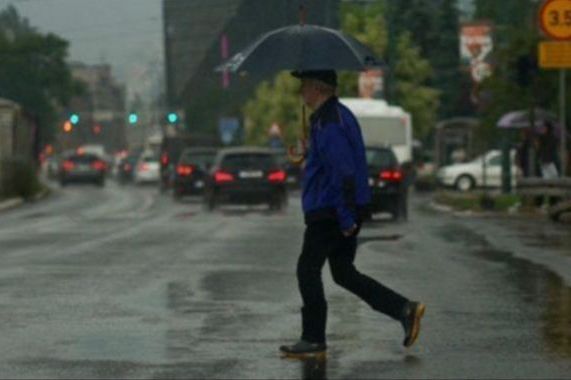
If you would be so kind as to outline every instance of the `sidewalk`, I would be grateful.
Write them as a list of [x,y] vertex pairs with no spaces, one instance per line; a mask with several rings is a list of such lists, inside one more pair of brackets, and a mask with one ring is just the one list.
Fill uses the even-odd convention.
[[[26,203],[26,199],[19,197],[11,198],[0,200],[0,212],[7,211],[14,208],[18,207]],[[51,194],[52,190],[49,186],[45,185],[44,189],[37,194],[30,200],[27,202],[35,202],[43,199],[47,197]]]

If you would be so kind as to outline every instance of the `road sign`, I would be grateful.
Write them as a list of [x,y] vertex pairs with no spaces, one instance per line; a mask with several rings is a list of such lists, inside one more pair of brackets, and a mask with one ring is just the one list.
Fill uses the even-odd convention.
[[546,0],[541,7],[539,14],[539,23],[542,30],[549,38],[557,40],[571,40],[571,0]]
[[541,41],[539,44],[539,66],[544,69],[566,69],[571,68],[571,41]]

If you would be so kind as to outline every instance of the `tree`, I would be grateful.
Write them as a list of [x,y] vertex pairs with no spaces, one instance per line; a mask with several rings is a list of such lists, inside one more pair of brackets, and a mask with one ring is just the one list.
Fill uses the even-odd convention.
[[[429,62],[421,56],[420,49],[413,45],[410,32],[402,32],[395,54],[395,63],[392,67],[396,81],[396,95],[394,102],[412,113],[415,132],[419,138],[424,138],[435,124],[439,92],[429,87],[428,83],[432,75],[432,69]],[[265,82],[258,87],[255,98],[249,101],[244,110],[248,143],[263,144],[267,138],[267,131],[275,121],[284,129],[286,142],[291,143],[300,135],[299,115],[300,101],[297,94],[298,84],[288,73],[278,75],[273,83]],[[371,47],[374,53],[381,57],[387,48],[388,32],[385,16],[387,9],[384,1],[378,1],[368,5],[345,4],[341,6],[343,31],[354,36],[361,42]],[[358,82],[356,73],[341,73],[339,80],[339,95],[344,96],[356,96]]]
[[82,87],[72,79],[70,70],[65,60],[68,53],[68,42],[53,34],[41,34],[31,27],[26,19],[22,18],[12,5],[0,13],[0,97],[8,98],[22,105],[27,112],[34,116],[38,124],[42,141],[46,142],[52,139],[57,116],[57,107],[66,104],[72,96],[81,92]]
[[434,70],[434,76],[431,82],[433,86],[441,93],[439,112],[439,118],[443,119],[455,116],[468,114],[472,111],[470,105],[463,102],[466,97],[464,94],[468,90],[461,85],[462,79],[462,74],[460,70],[459,41],[459,12],[456,6],[456,0],[443,0],[437,12],[436,30],[439,37],[431,50],[432,54],[428,57]]
[[245,122],[246,138],[246,143],[256,145],[266,145],[268,141],[268,132],[272,124],[276,123],[281,127],[284,139],[287,144],[293,144],[297,138],[301,138],[300,114],[301,104],[298,93],[299,87],[299,81],[286,72],[277,75],[272,82],[264,81],[257,87],[254,98],[247,102],[243,110]]
[[482,101],[479,111],[483,126],[479,133],[479,138],[489,145],[493,145],[498,140],[499,132],[496,126],[497,122],[502,115],[513,110],[529,109],[533,107],[540,107],[558,113],[558,100],[557,96],[558,82],[557,72],[552,70],[542,70],[537,68],[537,48],[540,38],[535,21],[539,3],[532,0],[507,0],[499,2],[488,0],[476,0],[476,17],[489,20],[495,25],[494,48],[493,54],[494,64],[492,76],[488,78],[482,83],[480,91]]
[[[384,2],[379,0],[365,6],[348,3],[341,4],[341,29],[346,33],[354,37],[359,41],[370,48],[377,57],[382,57],[386,49],[388,41],[388,36],[385,18],[383,17],[385,10]],[[340,96],[353,97],[358,95],[358,73],[346,72],[339,73],[339,85],[338,92]]]
[[439,95],[438,91],[425,85],[432,74],[432,70],[429,62],[421,57],[419,48],[413,46],[411,34],[405,31],[399,38],[397,42],[396,51],[398,58],[398,64],[395,68],[396,86],[396,100],[399,105],[412,114],[412,119],[415,136],[421,139],[426,138],[436,123],[436,114],[439,104]]

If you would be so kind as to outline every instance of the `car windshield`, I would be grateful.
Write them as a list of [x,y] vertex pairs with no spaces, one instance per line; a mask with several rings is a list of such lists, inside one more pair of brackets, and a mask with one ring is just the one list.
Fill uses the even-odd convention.
[[392,167],[397,165],[397,161],[396,157],[393,152],[389,149],[366,149],[366,157],[368,166],[373,168],[377,168]]
[[227,170],[259,170],[266,170],[276,166],[276,161],[274,156],[270,154],[262,154],[252,153],[250,154],[230,154],[224,157],[222,162],[221,167]]
[[98,160],[100,158],[96,157],[98,156],[85,154],[86,155],[76,155],[68,157],[67,160],[80,164],[88,164]]
[[154,155],[150,156],[146,156],[142,157],[142,161],[148,163],[158,162],[159,160],[158,156]]
[[206,168],[210,166],[214,160],[216,156],[215,152],[202,153],[194,152],[187,152],[182,154],[179,163],[184,164],[190,164],[195,165],[199,167]]

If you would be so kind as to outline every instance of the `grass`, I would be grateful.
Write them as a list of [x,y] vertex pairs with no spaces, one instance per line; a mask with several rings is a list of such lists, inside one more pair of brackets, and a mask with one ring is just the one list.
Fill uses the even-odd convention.
[[472,211],[479,212],[484,211],[507,212],[511,209],[518,207],[522,204],[522,200],[520,196],[512,194],[506,194],[490,193],[486,194],[482,192],[470,192],[466,193],[447,191],[438,191],[434,196],[434,201],[439,204],[448,206],[458,211]]

